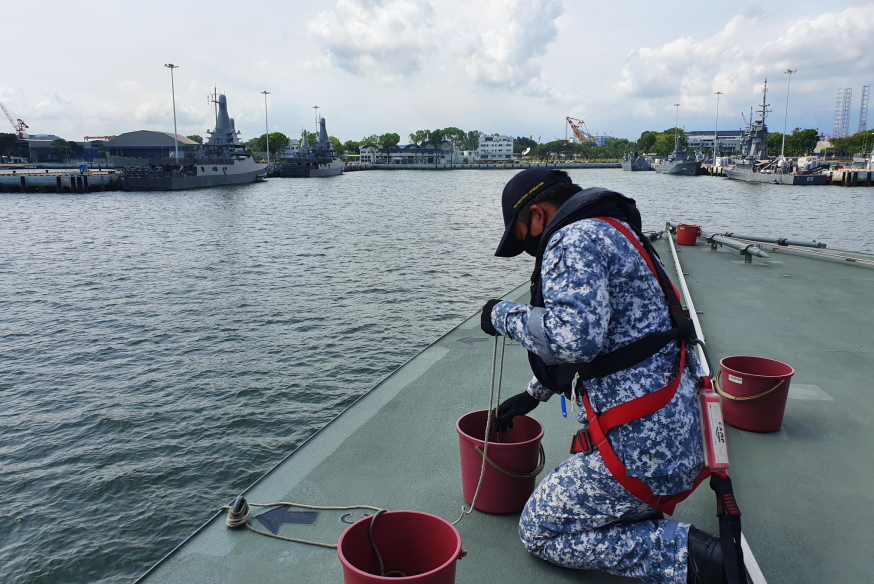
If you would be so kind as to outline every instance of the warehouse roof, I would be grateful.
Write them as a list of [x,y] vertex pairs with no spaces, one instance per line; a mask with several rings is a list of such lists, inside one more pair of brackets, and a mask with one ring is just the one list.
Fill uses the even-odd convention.
[[[161,148],[174,146],[174,134],[167,132],[141,130],[121,134],[116,138],[107,142],[105,146],[108,149],[130,147],[140,147]],[[177,138],[180,145],[197,146],[198,144],[187,137],[176,134]]]

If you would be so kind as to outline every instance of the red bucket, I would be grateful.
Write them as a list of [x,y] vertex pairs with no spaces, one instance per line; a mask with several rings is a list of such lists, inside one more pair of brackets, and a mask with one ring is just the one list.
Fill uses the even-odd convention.
[[724,358],[720,362],[721,369],[717,377],[717,388],[723,399],[723,412],[725,422],[740,429],[756,432],[773,432],[781,429],[791,379],[795,372],[792,367],[781,362],[761,357],[747,356],[733,356]]
[[[492,429],[489,436],[488,457],[482,484],[474,508],[487,513],[504,514],[521,512],[536,486],[536,477],[543,469],[545,457],[541,443],[544,433],[542,425],[536,420],[528,416],[518,416],[513,419],[513,428],[504,433],[498,434]],[[489,413],[486,409],[464,415],[457,421],[456,428],[459,436],[463,492],[466,503],[471,504],[479,479],[483,462],[484,433]]]
[[374,526],[373,541],[382,557],[385,573],[400,572],[406,576],[381,576],[379,561],[371,543],[369,532],[372,516],[361,519],[346,529],[339,539],[337,551],[342,564],[345,584],[382,584],[390,582],[414,582],[418,584],[451,584],[455,582],[456,562],[462,555],[461,538],[455,527],[442,518],[430,514],[411,511],[389,511],[379,515]]
[[700,229],[698,225],[681,224],[676,227],[677,239],[677,244],[685,246],[695,246]]

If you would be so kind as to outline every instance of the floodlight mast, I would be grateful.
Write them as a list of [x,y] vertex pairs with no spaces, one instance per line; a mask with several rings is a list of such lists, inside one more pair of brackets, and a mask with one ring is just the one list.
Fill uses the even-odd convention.
[[175,157],[178,162],[179,158],[178,137],[177,124],[175,106],[175,85],[173,73],[174,69],[179,67],[171,63],[163,65],[170,69],[171,75],[171,87],[173,103],[174,132]]

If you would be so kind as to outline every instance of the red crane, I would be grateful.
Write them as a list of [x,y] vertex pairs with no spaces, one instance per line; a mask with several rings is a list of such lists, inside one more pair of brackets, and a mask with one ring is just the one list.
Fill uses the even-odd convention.
[[0,110],[1,108],[14,129],[19,139],[24,140],[28,137],[26,130],[30,127],[22,120],[20,118],[16,119],[4,104],[0,101]]
[[587,142],[596,142],[595,138],[589,133],[584,121],[576,118],[566,117],[567,124],[569,124],[578,143]]

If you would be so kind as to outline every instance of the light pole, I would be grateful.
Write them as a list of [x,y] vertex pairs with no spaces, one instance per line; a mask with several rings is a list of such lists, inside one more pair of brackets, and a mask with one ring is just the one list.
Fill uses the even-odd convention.
[[714,141],[714,165],[716,165],[718,154],[719,156],[718,139],[718,122],[719,104],[720,96],[724,93],[719,91],[714,93],[717,97],[716,114],[715,130]]
[[784,156],[785,146],[785,142],[787,127],[788,114],[789,92],[789,88],[791,84],[791,75],[797,73],[797,70],[788,69],[783,73],[789,75],[787,86],[787,90],[786,107],[784,117],[784,129],[782,141],[781,152],[781,160],[785,160]]
[[267,152],[267,163],[269,167],[270,162],[269,139],[269,130],[267,112],[267,95],[271,92],[265,91],[260,92],[264,95],[265,113],[265,132]]
[[164,66],[170,69],[171,75],[171,87],[173,99],[174,134],[175,154],[177,162],[179,158],[178,143],[178,135],[176,118],[175,105],[175,85],[173,71],[174,69],[179,67],[171,63],[169,64],[165,64]]
[[678,152],[678,116],[679,108],[681,104],[677,103],[673,104],[676,108],[675,133],[675,144],[674,153],[677,154]]

